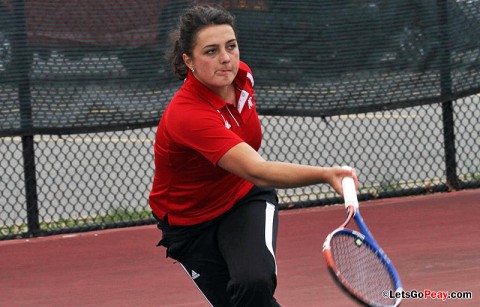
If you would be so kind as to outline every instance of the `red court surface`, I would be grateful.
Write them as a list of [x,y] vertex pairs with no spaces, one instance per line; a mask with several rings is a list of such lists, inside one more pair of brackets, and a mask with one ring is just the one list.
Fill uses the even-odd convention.
[[[154,226],[147,226],[67,235],[0,242],[0,306],[164,306],[168,307],[191,306],[209,306],[179,265],[166,257],[164,248],[155,246],[160,234]],[[480,190],[465,191],[401,198],[379,200],[361,203],[362,215],[375,237],[394,263],[401,277],[405,290],[458,291],[471,291],[474,299],[466,300],[411,299],[403,301],[402,306],[480,306]],[[343,221],[346,216],[342,205],[281,211],[279,235],[277,250],[278,282],[276,297],[283,306],[305,307],[314,306],[356,306],[354,302],[340,291],[329,276],[321,252],[322,244],[326,235]]]

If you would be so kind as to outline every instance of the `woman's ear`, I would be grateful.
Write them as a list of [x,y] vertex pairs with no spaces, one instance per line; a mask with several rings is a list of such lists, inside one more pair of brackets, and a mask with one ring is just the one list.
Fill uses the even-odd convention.
[[192,70],[193,69],[193,65],[192,60],[187,54],[183,53],[182,56],[182,58],[184,62],[188,68],[188,69]]

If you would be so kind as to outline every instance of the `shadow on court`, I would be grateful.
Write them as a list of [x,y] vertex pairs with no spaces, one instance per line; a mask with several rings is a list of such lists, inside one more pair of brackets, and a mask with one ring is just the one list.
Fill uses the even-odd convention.
[[[165,256],[165,248],[155,246],[161,235],[154,225],[131,228],[0,242],[0,306],[166,306],[208,306],[202,296],[178,264]],[[403,300],[402,306],[480,306],[480,190],[463,191],[412,197],[388,199],[360,203],[363,218],[375,237],[395,265],[401,277],[405,291],[426,293],[438,291],[471,291],[473,299],[449,299],[445,301],[431,298]],[[328,274],[321,250],[326,235],[345,220],[345,212],[342,205],[281,211],[279,235],[277,250],[278,282],[276,297],[283,306],[301,307],[320,306],[355,306],[351,299],[338,289]]]

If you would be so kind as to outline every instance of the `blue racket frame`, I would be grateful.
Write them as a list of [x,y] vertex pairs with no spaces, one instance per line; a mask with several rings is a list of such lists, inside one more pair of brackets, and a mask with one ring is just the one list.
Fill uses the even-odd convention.
[[[360,231],[365,237],[365,239],[382,261],[386,266],[392,277],[393,278],[396,291],[402,289],[402,286],[399,275],[396,270],[392,263],[386,254],[383,250],[378,244],[364,222],[359,211],[356,210],[353,217]],[[345,230],[353,231],[348,229],[343,229]]]
[[[345,206],[348,215],[344,223],[327,236],[323,246],[323,253],[330,272],[338,284],[350,295],[362,303],[367,305],[372,304],[345,281],[343,281],[340,273],[337,269],[331,251],[330,240],[336,235],[343,233],[361,240],[363,245],[364,244],[370,248],[380,260],[387,269],[392,279],[395,289],[394,304],[389,306],[398,306],[402,299],[402,295],[395,295],[399,292],[403,291],[402,285],[398,273],[390,260],[386,254],[376,241],[366,225],[359,211],[359,206],[356,191],[355,183],[352,177],[344,177],[342,181],[342,186],[345,202]],[[357,231],[345,228],[353,217],[359,230]],[[344,169],[352,169],[345,165]],[[384,291],[389,289],[379,289],[379,291]]]
[[[373,237],[357,208],[349,207],[349,216],[343,225],[338,228],[328,235],[323,247],[324,254],[331,274],[337,283],[355,299],[368,306],[370,306],[369,302],[359,294],[354,289],[350,288],[342,281],[330,255],[330,241],[335,235],[344,234],[360,240],[371,249],[386,267],[393,281],[395,289],[395,293],[403,291],[402,284],[399,275],[389,258]],[[345,228],[346,224],[353,218],[358,226],[359,231]],[[401,295],[395,298],[395,303],[389,306],[398,306],[401,302]]]

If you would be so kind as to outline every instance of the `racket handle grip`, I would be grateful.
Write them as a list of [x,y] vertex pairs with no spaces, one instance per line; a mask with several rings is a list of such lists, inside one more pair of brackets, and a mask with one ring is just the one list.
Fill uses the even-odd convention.
[[[344,177],[342,180],[342,186],[344,197],[345,203],[345,207],[348,208],[349,206],[353,206],[356,210],[357,209],[359,205],[354,181],[352,177]],[[350,167],[346,166],[342,167],[346,169],[351,169]]]

